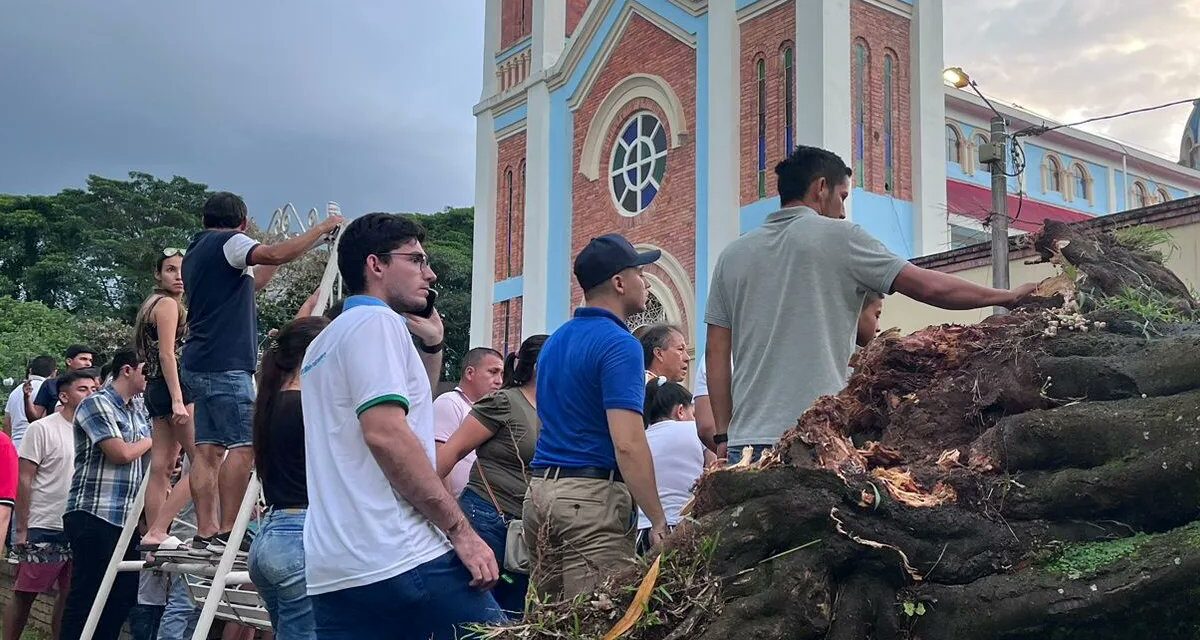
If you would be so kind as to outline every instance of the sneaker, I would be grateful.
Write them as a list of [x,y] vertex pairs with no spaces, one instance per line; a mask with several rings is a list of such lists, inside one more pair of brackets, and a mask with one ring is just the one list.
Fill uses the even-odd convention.
[[192,539],[188,548],[189,554],[193,556],[207,557],[212,553],[209,549],[211,543],[218,536],[204,537],[196,534]]
[[[208,552],[215,555],[223,555],[228,544],[231,533],[227,532],[225,533],[218,533],[211,538],[207,547]],[[243,536],[238,553],[249,553],[252,537],[248,531]]]

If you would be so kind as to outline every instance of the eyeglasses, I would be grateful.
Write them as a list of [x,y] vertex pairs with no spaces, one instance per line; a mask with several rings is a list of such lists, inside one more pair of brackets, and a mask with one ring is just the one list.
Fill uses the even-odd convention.
[[391,256],[404,256],[409,258],[411,262],[423,268],[429,266],[429,255],[419,252],[385,252],[385,253],[374,254],[378,256],[386,255]]
[[162,254],[163,256],[168,258],[176,256],[184,256],[186,253],[185,249],[168,247],[168,248],[163,249]]

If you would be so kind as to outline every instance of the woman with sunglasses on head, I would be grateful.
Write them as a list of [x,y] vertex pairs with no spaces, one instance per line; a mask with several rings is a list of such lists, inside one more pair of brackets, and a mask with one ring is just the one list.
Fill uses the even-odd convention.
[[182,301],[184,290],[182,275],[183,249],[167,248],[158,255],[154,271],[155,287],[137,312],[134,331],[134,346],[143,362],[147,385],[144,395],[145,406],[152,421],[152,438],[150,477],[145,496],[145,514],[148,527],[140,548],[144,550],[171,549],[179,547],[181,543],[168,535],[168,529],[174,517],[186,503],[189,493],[186,475],[171,489],[170,480],[181,450],[191,459],[193,452],[193,432],[189,394],[181,384],[178,357],[186,331],[186,310]]
[[[502,388],[476,402],[460,427],[437,452],[437,471],[442,478],[447,477],[457,463],[473,450],[477,454],[476,464],[472,467],[468,482],[459,500],[462,510],[475,530],[496,554],[497,564],[503,569],[506,555],[508,523],[521,518],[523,500],[529,484],[530,466],[540,429],[536,406],[536,362],[547,335],[541,334],[528,337],[516,352],[505,357]],[[529,578],[524,574],[503,570],[501,579],[493,589],[493,596],[506,612],[519,618],[523,613]]]

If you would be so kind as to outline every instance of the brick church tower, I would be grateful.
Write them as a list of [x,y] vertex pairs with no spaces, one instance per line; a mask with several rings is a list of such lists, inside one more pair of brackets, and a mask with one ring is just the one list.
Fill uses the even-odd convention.
[[773,168],[794,144],[814,144],[836,151],[857,169],[850,215],[899,252],[910,256],[939,243],[946,226],[922,224],[921,210],[945,208],[944,113],[940,0],[487,0],[482,99],[477,106],[477,172],[471,344],[489,344],[511,352],[524,336],[554,330],[583,299],[570,271],[573,257],[591,237],[615,230],[637,245],[661,249],[665,258],[647,270],[653,300],[641,322],[667,320],[685,328],[694,347],[703,335],[703,309],[711,270],[723,246],[778,207]]

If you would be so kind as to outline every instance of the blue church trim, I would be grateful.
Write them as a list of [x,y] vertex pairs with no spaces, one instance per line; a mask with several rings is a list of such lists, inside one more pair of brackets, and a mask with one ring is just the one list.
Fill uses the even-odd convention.
[[494,117],[494,131],[500,131],[511,126],[527,119],[527,104],[522,104]]
[[519,297],[523,295],[523,276],[515,276],[495,283],[493,290],[493,303],[499,303]]
[[[552,91],[550,97],[550,198],[547,307],[546,326],[551,331],[569,319],[572,264],[571,234],[573,215],[572,197],[574,165],[572,155],[574,136],[574,114],[568,107],[568,102],[578,90],[588,70],[596,63],[600,49],[615,27],[627,3],[619,1],[612,4],[582,55],[581,60],[565,83]],[[667,0],[629,0],[628,4],[635,5],[641,10],[654,13],[697,37],[697,111],[694,124],[697,174],[707,165],[706,132],[707,106],[707,15],[693,16]],[[697,339],[701,348],[703,339],[703,301],[707,291],[707,188],[703,179],[697,179],[696,263]]]
[[[852,193],[853,220],[882,242],[892,252],[907,259],[914,257],[913,206],[911,202],[855,188]],[[778,198],[766,198],[740,207],[740,233],[744,234],[762,224],[766,217],[778,209],[780,205]]]

